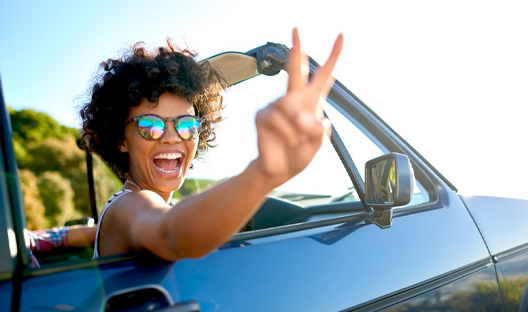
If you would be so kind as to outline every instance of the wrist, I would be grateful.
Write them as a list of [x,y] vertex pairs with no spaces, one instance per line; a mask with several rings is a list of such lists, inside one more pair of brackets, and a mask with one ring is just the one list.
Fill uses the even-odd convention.
[[268,174],[262,170],[258,159],[255,159],[249,164],[245,171],[248,175],[250,180],[251,185],[259,192],[265,195],[270,192],[282,183],[277,181]]

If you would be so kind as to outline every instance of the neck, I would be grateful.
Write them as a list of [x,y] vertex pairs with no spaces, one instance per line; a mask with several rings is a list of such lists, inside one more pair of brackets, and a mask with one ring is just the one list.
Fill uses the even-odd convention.
[[142,190],[141,187],[134,182],[132,181],[127,179],[125,182],[125,184],[128,183],[132,185],[137,188],[138,191],[141,191]]
[[[170,205],[173,193],[174,192],[164,193],[163,194],[163,195],[157,192],[154,193],[156,193],[163,198],[166,203]],[[135,187],[138,191],[144,190],[138,184],[134,182],[131,179],[127,179],[124,184],[128,183]]]

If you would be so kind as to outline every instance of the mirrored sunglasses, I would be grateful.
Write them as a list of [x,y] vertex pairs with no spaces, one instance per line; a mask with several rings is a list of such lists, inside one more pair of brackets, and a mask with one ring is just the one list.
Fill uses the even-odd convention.
[[201,131],[201,122],[203,119],[199,117],[191,115],[184,115],[177,117],[164,118],[160,116],[152,114],[147,114],[143,115],[137,116],[126,121],[125,126],[133,122],[138,121],[137,126],[138,133],[146,140],[152,141],[161,139],[165,133],[168,121],[173,121],[176,130],[181,139],[186,140],[193,140],[198,137]]

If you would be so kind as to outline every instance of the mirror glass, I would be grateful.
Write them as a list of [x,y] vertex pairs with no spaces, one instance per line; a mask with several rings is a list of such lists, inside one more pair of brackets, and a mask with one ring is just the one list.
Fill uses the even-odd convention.
[[[367,198],[374,204],[381,204],[385,205],[394,204],[395,200],[395,194],[397,194],[396,166],[394,159],[390,158],[388,159],[383,159],[372,164],[367,168],[371,173],[372,180],[367,190]],[[368,192],[369,188],[371,192]]]

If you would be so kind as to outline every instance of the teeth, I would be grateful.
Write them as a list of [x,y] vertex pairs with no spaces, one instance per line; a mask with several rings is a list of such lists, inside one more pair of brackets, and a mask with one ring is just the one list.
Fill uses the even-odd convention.
[[155,156],[154,159],[167,159],[172,160],[177,159],[182,157],[183,156],[179,153],[171,153],[167,154],[160,154]]
[[170,173],[168,174],[176,172],[178,168],[177,168],[173,170],[166,170],[160,167],[155,166],[159,169],[157,170],[159,170],[165,173]]

